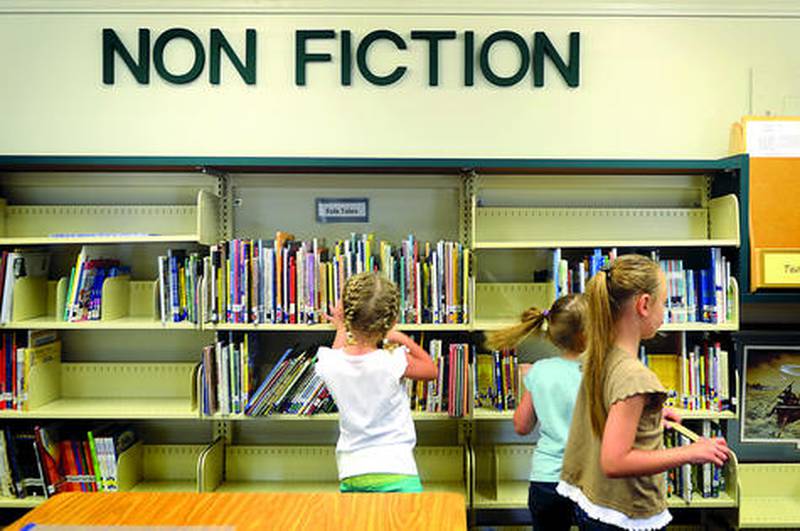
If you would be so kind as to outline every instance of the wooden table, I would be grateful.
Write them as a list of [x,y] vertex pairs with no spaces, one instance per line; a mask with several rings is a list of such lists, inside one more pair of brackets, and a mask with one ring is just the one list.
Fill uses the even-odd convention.
[[225,526],[229,529],[244,530],[396,530],[400,531],[421,530],[466,530],[465,501],[463,495],[452,493],[386,494],[296,493],[63,493],[52,498],[6,529],[16,530],[28,523],[95,526],[123,525],[134,526]]

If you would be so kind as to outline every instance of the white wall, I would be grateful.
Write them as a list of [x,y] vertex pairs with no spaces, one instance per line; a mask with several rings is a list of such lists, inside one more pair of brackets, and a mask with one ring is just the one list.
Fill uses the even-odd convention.
[[[457,13],[453,7],[392,13],[386,6],[333,11],[280,9],[270,2],[237,3],[241,9],[211,10],[208,2],[126,2],[138,9],[100,8],[101,1],[72,2],[74,9],[46,10],[65,3],[16,1],[0,6],[0,154],[437,157],[601,157],[706,158],[727,154],[729,125],[746,113],[800,113],[800,18],[780,1],[785,17],[757,16],[756,2],[734,2],[737,13],[692,11],[662,16],[659,9],[596,12],[544,14],[512,7],[524,3],[504,2],[504,10],[518,14]],[[136,29],[149,26],[156,33],[172,27],[186,27],[205,37],[210,27],[218,27],[242,49],[245,27],[258,30],[258,85],[246,87],[229,66],[223,72],[223,85],[210,86],[206,72],[192,85],[169,85],[151,72],[151,85],[140,87],[117,61],[117,85],[104,87],[101,79],[102,55],[101,30],[111,26],[135,49]],[[407,39],[411,29],[475,30],[479,38],[504,28],[526,35],[544,30],[565,55],[568,32],[581,31],[581,84],[577,89],[568,89],[550,66],[544,88],[533,88],[529,78],[513,88],[492,87],[477,74],[475,87],[463,87],[462,50],[455,42],[443,44],[440,87],[427,87],[426,45]],[[350,29],[358,36],[383,27],[405,36],[410,49],[399,53],[387,45],[374,47],[371,63],[387,66],[402,61],[410,68],[401,84],[375,88],[356,76],[352,87],[339,86],[338,64],[310,65],[308,86],[294,86],[294,30],[299,29]],[[167,59],[177,72],[188,59],[187,49],[176,43]],[[336,43],[317,42],[314,50],[337,52]],[[513,57],[498,49],[497,59]],[[512,69],[498,60],[498,69]]]

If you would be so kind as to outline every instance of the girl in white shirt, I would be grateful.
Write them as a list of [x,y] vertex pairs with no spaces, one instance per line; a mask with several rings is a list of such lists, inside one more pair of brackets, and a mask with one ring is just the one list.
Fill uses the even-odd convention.
[[[407,395],[401,382],[403,377],[415,380],[430,380],[438,378],[438,370],[426,351],[406,335],[393,329],[398,318],[399,296],[396,285],[377,273],[363,273],[351,277],[345,284],[342,300],[329,318],[336,328],[336,335],[332,347],[320,347],[317,356],[316,371],[324,381],[338,406],[340,434],[336,450],[341,492],[418,492],[422,490],[413,454],[416,438]],[[399,344],[392,351],[384,347],[384,342]]]

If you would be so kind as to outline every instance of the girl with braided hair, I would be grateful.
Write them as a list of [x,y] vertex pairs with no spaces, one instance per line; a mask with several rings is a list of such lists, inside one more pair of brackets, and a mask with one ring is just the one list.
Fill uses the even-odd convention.
[[528,435],[538,422],[541,432],[532,459],[528,503],[534,530],[544,529],[555,531],[568,530],[572,524],[574,509],[571,500],[558,494],[556,488],[559,478],[573,410],[581,379],[578,358],[585,348],[584,326],[586,307],[584,296],[571,294],[558,298],[549,309],[541,310],[532,306],[522,314],[520,323],[507,329],[488,334],[486,344],[492,350],[514,348],[532,334],[542,335],[560,350],[562,355],[537,361],[524,377],[525,392],[514,414],[514,430],[521,435]]
[[[345,284],[342,300],[328,319],[336,326],[336,335],[332,347],[321,347],[317,354],[316,370],[333,396],[339,411],[339,437],[336,450],[341,492],[418,492],[422,490],[413,453],[417,441],[407,395],[401,381],[403,377],[415,380],[432,380],[438,378],[438,370],[427,352],[408,336],[394,329],[399,312],[399,296],[396,284],[376,273],[363,273],[351,277]],[[393,349],[386,348],[385,341],[400,346]]]

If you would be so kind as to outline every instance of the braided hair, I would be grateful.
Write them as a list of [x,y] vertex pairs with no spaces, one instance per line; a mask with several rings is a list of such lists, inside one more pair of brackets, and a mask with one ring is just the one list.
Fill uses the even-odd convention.
[[395,324],[398,318],[399,306],[399,293],[396,285],[385,277],[373,272],[359,273],[351,277],[346,282],[343,293],[343,303],[345,327],[349,333],[356,333],[380,341]]

